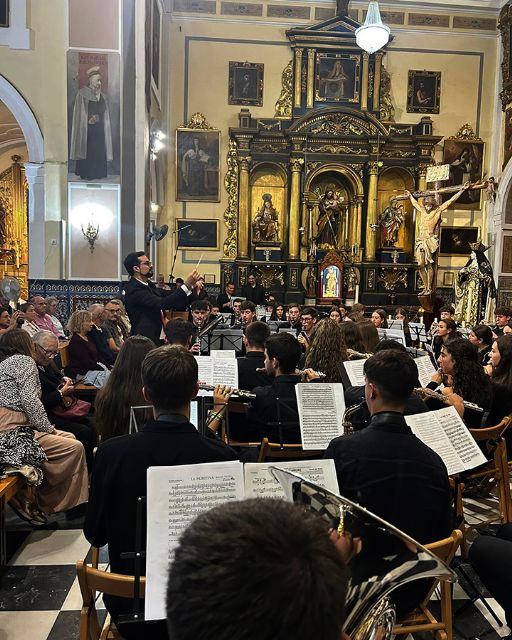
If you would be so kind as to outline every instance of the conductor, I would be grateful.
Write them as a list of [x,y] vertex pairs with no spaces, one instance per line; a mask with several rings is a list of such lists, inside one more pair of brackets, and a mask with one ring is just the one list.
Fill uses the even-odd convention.
[[161,311],[170,309],[177,310],[185,310],[188,296],[200,276],[196,270],[192,271],[188,276],[184,284],[172,292],[158,288],[149,280],[153,275],[152,263],[143,251],[129,253],[124,260],[124,266],[130,277],[125,287],[125,305],[132,327],[132,335],[142,335],[149,338],[158,346],[162,327]]

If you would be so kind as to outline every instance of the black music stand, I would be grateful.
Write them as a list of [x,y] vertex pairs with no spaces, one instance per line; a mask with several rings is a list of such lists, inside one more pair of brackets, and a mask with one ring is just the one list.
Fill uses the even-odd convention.
[[226,350],[243,351],[243,332],[235,329],[216,329],[211,332],[210,346],[210,350]]
[[426,332],[425,325],[421,323],[409,323],[409,327],[411,335],[412,342],[416,342],[419,344],[420,342],[427,343],[427,337]]
[[142,574],[142,570],[145,565],[146,552],[143,546],[143,528],[146,520],[144,511],[146,504],[146,497],[141,496],[137,498],[137,504],[135,530],[135,550],[131,552],[124,552],[120,554],[121,559],[134,559],[134,583],[133,610],[131,614],[123,614],[119,615],[118,620],[120,623],[127,624],[145,621],[142,605],[143,599],[140,595],[140,585]]

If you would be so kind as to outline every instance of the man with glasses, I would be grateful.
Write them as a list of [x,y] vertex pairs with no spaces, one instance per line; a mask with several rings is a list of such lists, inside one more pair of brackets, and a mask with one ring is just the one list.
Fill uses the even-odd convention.
[[132,328],[132,335],[143,335],[149,338],[158,346],[162,328],[161,310],[185,310],[188,297],[200,276],[196,269],[189,274],[184,284],[180,287],[173,291],[159,290],[151,280],[153,273],[153,267],[151,262],[143,251],[129,253],[123,262],[130,279],[125,286],[125,304]]

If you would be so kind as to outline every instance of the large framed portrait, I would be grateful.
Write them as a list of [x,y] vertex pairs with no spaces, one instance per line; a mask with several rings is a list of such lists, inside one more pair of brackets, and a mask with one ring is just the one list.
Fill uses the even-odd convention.
[[438,114],[440,110],[441,82],[441,72],[433,71],[428,71],[408,70],[407,113],[433,113]]
[[9,8],[9,0],[0,0],[0,27],[8,28],[10,21],[9,19],[10,15]]
[[151,14],[151,85],[156,96],[159,102],[160,100],[161,74],[161,46],[162,24],[162,6],[160,0],[152,0]]
[[512,156],[512,107],[505,111],[505,122],[504,141],[503,164],[503,168],[504,168]]
[[470,244],[477,242],[479,231],[479,227],[441,227],[439,255],[450,256],[468,256],[471,252]]
[[178,248],[190,250],[215,250],[219,249],[218,227],[218,220],[176,219],[177,244]]
[[233,105],[244,105],[263,106],[264,69],[264,65],[260,63],[240,62],[229,61],[229,81],[228,104]]
[[68,171],[70,181],[81,180],[89,182],[119,182],[120,172],[120,58],[118,53],[70,50],[67,54],[67,93],[69,154]]
[[339,53],[317,53],[316,59],[315,90],[315,100],[319,102],[341,102],[358,103],[360,94],[360,64],[361,58],[359,55]]
[[178,128],[176,132],[176,201],[193,201],[220,202],[220,130],[204,130],[184,128]]
[[[443,186],[454,186],[463,185],[466,181],[477,182],[482,179],[484,152],[484,142],[482,141],[467,139],[449,138],[445,140],[443,155],[443,163],[450,165],[450,174],[449,181]],[[458,200],[449,207],[455,209],[476,209],[480,208],[480,203],[482,190],[468,190],[462,194]],[[442,199],[447,200],[452,194],[446,194]]]

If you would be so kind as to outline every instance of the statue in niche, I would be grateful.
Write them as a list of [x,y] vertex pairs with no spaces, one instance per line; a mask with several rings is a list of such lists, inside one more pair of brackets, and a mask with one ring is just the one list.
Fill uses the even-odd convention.
[[316,287],[317,279],[315,273],[315,268],[311,265],[308,270],[308,273],[306,277],[306,283],[307,287],[306,291],[306,295],[308,298],[312,298],[316,297]]
[[342,211],[341,206],[343,198],[337,195],[332,188],[328,187],[323,195],[319,200],[319,216],[317,224],[317,234],[315,240],[318,247],[322,249],[329,248],[337,249],[337,240]]
[[253,239],[253,243],[274,243],[279,241],[279,225],[277,212],[272,202],[272,195],[267,193],[262,195],[263,204],[258,210],[256,215],[252,223]]
[[403,206],[397,203],[397,201],[392,198],[390,200],[390,205],[379,215],[378,222],[383,234],[383,247],[394,247],[397,241],[400,228],[404,221],[404,213]]

